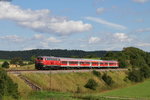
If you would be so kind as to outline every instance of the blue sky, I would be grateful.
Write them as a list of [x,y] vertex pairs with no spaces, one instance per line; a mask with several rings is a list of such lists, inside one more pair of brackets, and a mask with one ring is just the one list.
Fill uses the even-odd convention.
[[11,2],[7,2],[4,0],[0,0],[0,50],[19,50],[42,49],[73,49],[89,51],[102,50],[121,50],[126,47],[132,46],[137,47],[146,51],[150,51],[150,19],[150,0],[46,0],[42,1],[38,0],[12,0]]

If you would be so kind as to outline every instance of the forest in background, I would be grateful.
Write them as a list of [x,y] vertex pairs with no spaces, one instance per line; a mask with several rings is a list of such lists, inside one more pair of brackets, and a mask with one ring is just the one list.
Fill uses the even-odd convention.
[[[70,50],[54,49],[53,50],[47,49],[35,49],[33,50],[17,51],[0,51],[0,59],[10,59],[18,57],[22,58],[24,60],[31,60],[29,59],[33,56],[37,57],[35,56],[49,56],[62,57],[66,57],[81,58],[91,58],[104,57],[107,53],[109,51],[90,51],[74,50]],[[116,51],[111,51],[114,52],[118,52]]]

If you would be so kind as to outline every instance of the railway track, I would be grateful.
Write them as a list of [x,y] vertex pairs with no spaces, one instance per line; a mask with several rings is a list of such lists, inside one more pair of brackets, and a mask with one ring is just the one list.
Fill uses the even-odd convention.
[[51,73],[64,73],[77,72],[89,72],[94,70],[99,71],[127,71],[128,69],[123,68],[120,68],[116,69],[80,69],[72,70],[74,69],[68,70],[7,70],[8,73],[18,74],[25,73],[48,73],[46,74]]

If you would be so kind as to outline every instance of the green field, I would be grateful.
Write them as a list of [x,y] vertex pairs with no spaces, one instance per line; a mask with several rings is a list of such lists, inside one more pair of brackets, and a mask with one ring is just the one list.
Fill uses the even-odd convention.
[[133,97],[142,98],[140,97],[149,98],[150,100],[150,80],[148,80],[142,83],[140,83],[136,85],[125,88],[119,89],[109,92],[101,94],[101,96],[112,96],[127,97]]
[[103,97],[106,98],[115,98],[115,100],[119,100],[123,99],[127,100],[131,99],[138,100],[150,100],[150,79],[148,80],[144,81],[146,82],[136,84],[125,88],[117,89],[110,91],[105,92],[96,94],[92,94],[84,96],[82,97],[87,98],[92,98],[92,100],[100,100],[102,99],[98,99]]

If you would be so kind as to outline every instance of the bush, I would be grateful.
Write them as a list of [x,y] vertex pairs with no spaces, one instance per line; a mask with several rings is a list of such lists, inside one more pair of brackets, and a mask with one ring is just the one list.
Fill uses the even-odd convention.
[[140,70],[142,77],[147,78],[149,78],[150,76],[150,68],[145,66],[145,67],[140,68]]
[[134,82],[139,82],[143,81],[144,77],[143,77],[141,72],[139,71],[141,70],[136,70],[134,69],[128,73],[128,79]]
[[92,73],[96,76],[100,78],[101,77],[101,73],[95,70],[94,69]]
[[86,85],[85,86],[85,87],[93,90],[97,90],[96,89],[98,85],[96,81],[92,79],[89,79]]
[[105,82],[107,85],[111,86],[114,82],[110,76],[108,76],[105,72],[102,77],[102,78]]
[[9,68],[9,64],[6,60],[2,65],[3,68]]
[[18,99],[19,95],[18,90],[18,85],[15,83],[13,83],[12,79],[9,77],[8,76],[6,72],[7,71],[5,71],[1,69],[0,70],[0,100],[1,100],[3,96],[10,96],[16,99]]

